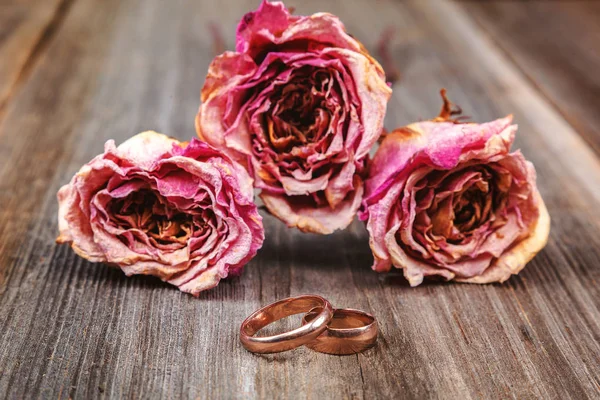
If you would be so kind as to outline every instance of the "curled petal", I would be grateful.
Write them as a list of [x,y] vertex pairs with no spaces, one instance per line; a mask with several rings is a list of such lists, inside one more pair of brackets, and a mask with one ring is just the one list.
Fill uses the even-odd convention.
[[307,196],[298,196],[291,198],[284,195],[274,194],[264,191],[259,195],[271,213],[284,222],[290,227],[295,227],[304,232],[323,234],[328,234],[332,233],[336,230],[345,228],[351,223],[359,208],[363,193],[363,185],[361,179],[355,179],[356,186],[351,193],[333,209],[328,205],[323,205],[319,207],[314,206],[312,199]]
[[241,96],[235,89],[246,80],[255,74],[257,67],[247,55],[230,52],[226,52],[213,60],[209,69],[201,95],[203,103],[196,117],[196,130],[200,139],[224,151],[238,162],[245,163],[245,154],[251,154],[251,148],[247,125],[242,123],[234,130],[228,131],[223,124],[226,112],[232,108],[240,108]]
[[85,214],[87,210],[77,206],[82,202],[80,196],[74,186],[74,181],[78,178],[75,176],[70,185],[66,185],[61,188],[57,195],[59,204],[58,219],[59,235],[56,241],[60,244],[65,243],[72,243],[73,250],[80,256],[94,262],[101,262],[105,261],[105,257],[98,245],[94,242],[89,221],[89,216]]
[[507,250],[496,260],[490,266],[483,274],[469,278],[460,278],[456,280],[460,282],[478,283],[504,282],[512,276],[518,274],[535,255],[545,247],[548,240],[550,229],[550,217],[541,195],[536,191],[534,195],[535,202],[539,210],[539,217],[534,226],[530,235]]
[[[417,158],[424,163],[442,169],[452,169],[461,161],[466,161],[471,158],[491,156],[492,153],[507,152],[513,142],[517,126],[512,124],[512,115],[485,124],[455,124],[451,122],[434,122],[428,121],[418,122],[396,130],[387,135],[377,152],[372,163],[369,179],[366,185],[366,197],[376,197],[379,190],[386,187],[399,174],[413,169],[408,164]],[[486,148],[489,138],[493,138],[493,142]]]
[[113,152],[121,159],[128,160],[133,164],[144,169],[151,169],[156,162],[171,155],[173,145],[179,145],[179,141],[173,138],[151,131],[146,131],[134,136],[120,145],[118,148],[114,149],[114,142],[110,141],[106,144],[105,152],[109,153]]
[[363,51],[360,43],[347,34],[341,21],[333,15],[326,13],[318,13],[311,16],[297,16],[291,15],[282,2],[273,2],[263,1],[256,11],[247,13],[240,22],[237,29],[236,51],[240,53],[246,53],[254,58],[271,45],[284,45],[288,43],[297,43],[306,40],[306,48],[321,46],[345,48],[358,52]]

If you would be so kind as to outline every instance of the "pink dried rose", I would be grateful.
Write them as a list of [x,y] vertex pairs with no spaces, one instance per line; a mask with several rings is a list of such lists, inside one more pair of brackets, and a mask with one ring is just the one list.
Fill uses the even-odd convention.
[[366,186],[366,192],[360,216],[367,223],[374,260],[373,269],[380,272],[389,271],[392,265],[401,269],[412,287],[419,285],[426,276],[439,276],[449,280],[476,283],[502,282],[520,271],[546,245],[550,227],[550,217],[536,186],[536,175],[533,165],[524,158],[520,151],[509,153],[517,129],[510,116],[485,124],[463,123],[450,120],[451,113],[447,99],[441,116],[431,121],[417,122],[392,132],[384,139],[373,160]]
[[309,16],[292,16],[282,3],[264,1],[256,11],[245,15],[238,26],[236,52],[226,52],[212,61],[201,95],[202,104],[196,119],[196,128],[200,138],[221,149],[246,166],[255,180],[255,187],[262,189],[261,197],[269,211],[292,227],[297,227],[303,231],[325,234],[347,227],[359,208],[364,190],[363,179],[368,152],[381,134],[386,106],[392,91],[386,84],[383,70],[359,42],[347,34],[341,21],[331,14],[319,13]]
[[69,183],[58,190],[60,243],[69,243],[77,254],[93,262],[103,262],[118,266],[129,276],[136,274],[152,275],[176,286],[182,291],[196,296],[202,291],[216,286],[223,277],[237,275],[262,245],[264,238],[262,220],[253,201],[252,180],[243,168],[196,138],[187,144],[155,132],[144,132],[133,137],[116,148],[112,139],[106,143],[104,152],[82,167]]

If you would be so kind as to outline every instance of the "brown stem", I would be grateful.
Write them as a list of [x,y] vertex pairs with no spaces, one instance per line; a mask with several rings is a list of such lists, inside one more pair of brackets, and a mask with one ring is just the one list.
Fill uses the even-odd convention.
[[445,88],[441,88],[440,93],[443,100],[443,104],[440,112],[438,116],[432,120],[435,122],[452,122],[456,124],[460,123],[464,123],[470,118],[467,116],[462,116],[462,111],[461,107],[453,103],[448,99],[446,94],[447,92]]
[[225,50],[225,43],[220,27],[214,22],[210,22],[208,26],[209,32],[210,33],[213,45],[213,52],[215,56],[222,54]]
[[377,46],[377,52],[382,64],[382,66],[386,74],[387,81],[392,85],[401,79],[401,74],[400,70],[395,63],[391,54],[389,46],[395,34],[395,30],[393,26],[389,26],[382,31]]

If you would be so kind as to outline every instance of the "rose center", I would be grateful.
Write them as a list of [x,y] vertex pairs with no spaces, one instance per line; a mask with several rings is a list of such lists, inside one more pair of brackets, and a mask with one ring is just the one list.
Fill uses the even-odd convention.
[[476,186],[469,187],[462,195],[455,197],[453,204],[454,218],[454,225],[459,231],[464,233],[475,229],[488,219],[491,211],[492,199],[488,195],[487,184],[484,189]]
[[425,237],[431,234],[431,240],[445,240],[451,243],[459,243],[471,236],[473,232],[486,225],[497,226],[504,223],[502,212],[506,205],[506,192],[510,184],[510,177],[503,173],[492,168],[482,168],[472,169],[468,168],[449,175],[441,176],[434,172],[418,184],[419,189],[416,200],[418,204],[418,210],[415,221],[416,227]]
[[318,69],[316,70],[300,70],[289,82],[275,90],[271,98],[271,107],[265,115],[265,126],[271,145],[279,152],[288,152],[293,148],[316,142],[325,135],[330,125],[332,113],[330,95],[333,83],[329,71]]
[[130,194],[124,198],[114,199],[110,205],[111,212],[110,213],[112,219],[116,226],[126,230],[138,230],[153,238],[158,242],[163,244],[174,243],[179,243],[184,244],[192,234],[194,224],[191,215],[182,213],[175,209],[163,198],[151,191],[147,190],[141,190]]

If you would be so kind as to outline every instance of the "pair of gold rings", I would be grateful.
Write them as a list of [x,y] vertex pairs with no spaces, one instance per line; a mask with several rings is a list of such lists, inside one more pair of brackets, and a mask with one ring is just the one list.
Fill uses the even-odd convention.
[[[375,345],[378,333],[377,322],[373,316],[363,311],[351,309],[333,309],[332,305],[323,297],[315,295],[302,295],[281,300],[266,306],[256,311],[242,322],[240,333],[240,339],[244,347],[249,351],[255,353],[275,353],[289,350],[305,345],[313,350],[327,354],[344,355],[359,353]],[[258,331],[277,320],[299,313],[305,313],[302,322],[302,326],[294,330],[271,336],[255,336]]]

